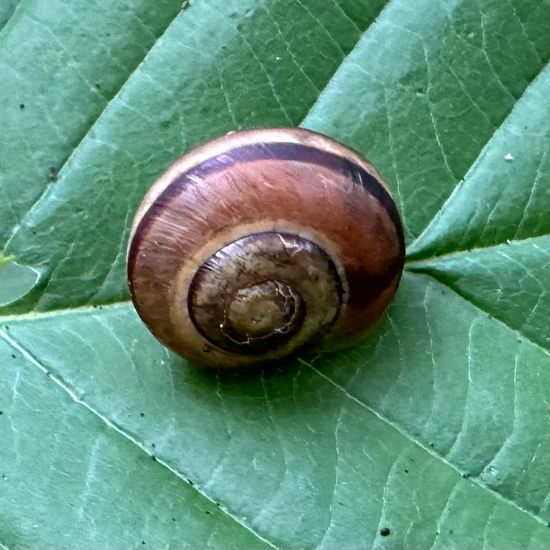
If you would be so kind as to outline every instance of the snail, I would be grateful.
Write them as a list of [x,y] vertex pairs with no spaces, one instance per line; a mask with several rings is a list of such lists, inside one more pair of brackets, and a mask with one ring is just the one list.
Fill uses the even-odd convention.
[[277,128],[233,132],[205,144],[181,157],[153,184],[136,213],[130,235],[127,259],[129,287],[137,312],[157,339],[194,364],[218,368],[251,367],[271,363],[315,344],[331,348],[353,341],[380,317],[397,289],[404,263],[404,242],[401,221],[390,192],[375,168],[356,152],[323,135],[304,129]]

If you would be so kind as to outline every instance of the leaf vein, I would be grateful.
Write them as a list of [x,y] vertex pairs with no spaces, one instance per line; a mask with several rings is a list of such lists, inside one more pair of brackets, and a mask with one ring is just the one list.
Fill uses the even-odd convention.
[[[450,462],[444,457],[440,455],[406,432],[399,424],[385,416],[362,401],[357,397],[352,394],[344,387],[309,363],[308,362],[307,366],[328,382],[344,393],[351,400],[368,411],[380,420],[393,428],[402,436],[416,446],[420,448],[439,461],[443,463],[448,467],[461,475],[463,474],[454,464]],[[473,483],[489,493],[499,500],[526,514],[540,524],[546,526],[548,522],[539,516],[528,510],[523,508],[513,500],[505,496],[486,485],[477,478],[469,478],[469,482]]]

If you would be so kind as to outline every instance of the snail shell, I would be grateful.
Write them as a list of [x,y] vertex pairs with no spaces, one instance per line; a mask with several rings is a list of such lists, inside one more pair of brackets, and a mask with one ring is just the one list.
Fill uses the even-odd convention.
[[264,129],[231,133],[212,141],[181,157],[156,181],[141,204],[134,221],[128,249],[128,276],[132,299],[141,318],[160,341],[190,361],[210,367],[247,367],[277,360],[318,341],[339,345],[371,326],[387,306],[398,285],[404,263],[404,242],[400,218],[390,193],[375,168],[354,151],[322,135],[302,129]]

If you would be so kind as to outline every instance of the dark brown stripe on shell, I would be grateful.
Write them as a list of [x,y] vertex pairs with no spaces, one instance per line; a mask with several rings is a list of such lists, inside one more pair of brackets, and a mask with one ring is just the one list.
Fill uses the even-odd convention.
[[137,251],[140,247],[144,232],[160,212],[166,202],[168,202],[180,192],[181,187],[190,184],[196,185],[196,180],[201,179],[237,164],[261,160],[279,160],[296,161],[323,166],[335,172],[347,176],[353,181],[367,190],[381,205],[385,209],[396,229],[402,254],[405,248],[403,230],[399,214],[395,204],[390,194],[378,180],[359,165],[340,155],[310,146],[297,143],[283,142],[271,142],[250,144],[232,149],[196,165],[170,183],[142,217],[135,232],[128,256],[128,273],[131,281],[136,260]]

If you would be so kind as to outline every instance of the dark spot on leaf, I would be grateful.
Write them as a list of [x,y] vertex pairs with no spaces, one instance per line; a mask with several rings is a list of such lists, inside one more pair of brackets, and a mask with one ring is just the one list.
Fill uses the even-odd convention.
[[172,521],[175,522],[176,522],[176,518],[174,517],[172,517]]
[[408,474],[409,472],[409,470],[408,469],[404,469],[404,472]]
[[145,541],[141,541],[141,544],[144,545],[146,544]]
[[51,166],[48,170],[48,180],[50,181],[54,181],[57,179],[58,175],[58,168],[54,166]]
[[1,411],[0,409],[0,415],[4,414],[3,413],[2,409]]
[[11,354],[11,356],[14,360],[16,357],[16,355],[15,354]]
[[215,505],[218,507],[220,507],[220,503],[216,502],[215,501]]
[[95,83],[94,85],[96,89],[100,90],[101,88],[100,84],[99,83]]
[[454,533],[453,529],[450,529],[449,531],[449,535],[450,533],[451,535]]
[[211,515],[211,512],[207,510],[205,510],[205,513],[209,515]]
[[157,459],[156,458],[154,455],[151,455],[151,459],[156,462]]
[[466,479],[470,476],[469,475],[468,473],[462,473],[462,478]]
[[190,480],[188,480],[188,483],[192,486],[194,486],[194,482]]
[[152,448],[155,448],[157,446],[153,443],[151,444]]
[[145,413],[141,412],[140,414],[140,418],[141,416],[143,418],[145,415]]
[[390,529],[386,527],[385,527],[380,530],[380,535],[384,537],[389,536],[390,534]]
[[25,108],[25,104],[21,103],[19,106],[20,110],[24,110]]

